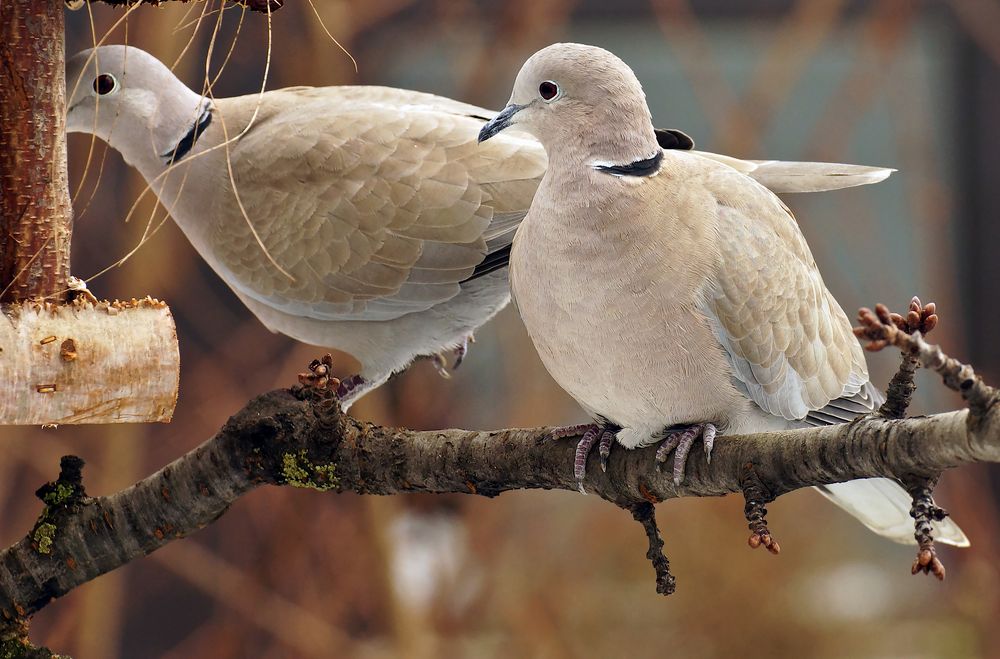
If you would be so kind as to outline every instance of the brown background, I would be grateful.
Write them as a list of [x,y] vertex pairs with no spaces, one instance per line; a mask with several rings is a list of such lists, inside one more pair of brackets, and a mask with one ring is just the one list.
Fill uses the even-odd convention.
[[[1000,657],[999,472],[974,467],[946,475],[939,495],[973,539],[973,549],[944,552],[950,575],[944,584],[908,575],[912,550],[882,541],[810,492],[794,493],[771,506],[771,521],[784,549],[780,557],[749,551],[739,498],[675,501],[659,509],[679,588],[671,599],[656,596],[640,530],[627,515],[598,499],[567,493],[516,493],[492,501],[466,497],[358,497],[273,488],[252,492],[209,529],[78,589],[37,616],[32,637],[79,659],[129,657],[575,657],[579,656]],[[296,84],[385,84],[432,91],[497,109],[504,103],[519,65],[536,49],[562,39],[608,46],[632,65],[644,83],[656,123],[685,129],[703,148],[746,157],[841,160],[898,167],[901,171],[881,186],[790,199],[830,287],[848,312],[881,300],[899,308],[914,292],[939,303],[943,322],[936,339],[1000,383],[997,222],[1000,89],[1000,5],[988,0],[843,2],[518,0],[500,1],[314,0],[325,24],[358,61],[360,73],[326,35],[307,1],[290,1],[273,18],[270,88]],[[30,493],[55,474],[62,453],[84,456],[89,492],[102,495],[124,487],[202,442],[253,394],[289,383],[318,350],[266,332],[199,259],[169,220],[131,260],[90,283],[100,297],[156,296],[168,300],[177,320],[184,368],[176,417],[171,425],[0,429],[0,543],[12,543],[30,527],[41,506]],[[544,373],[512,309],[481,331],[463,368],[448,382],[424,362],[354,406],[354,414],[383,423],[421,428],[532,425],[581,421],[583,415]],[[129,225],[122,222],[145,182],[97,142],[86,181],[80,184],[91,140],[73,135],[69,156],[77,215],[73,273],[88,278],[117,260],[136,244],[154,208],[143,200]],[[194,27],[206,4],[138,8],[107,39],[141,46],[169,63],[191,42],[175,71],[189,86],[199,87],[217,13],[211,11]],[[222,96],[258,90],[267,51],[267,18],[247,14],[216,92]],[[69,16],[68,54],[100,38],[124,12],[96,5]],[[225,11],[212,64],[214,75],[236,33],[240,9]],[[924,374],[918,410],[948,409],[957,403]],[[887,382],[896,358],[887,354],[870,358],[875,381]]]

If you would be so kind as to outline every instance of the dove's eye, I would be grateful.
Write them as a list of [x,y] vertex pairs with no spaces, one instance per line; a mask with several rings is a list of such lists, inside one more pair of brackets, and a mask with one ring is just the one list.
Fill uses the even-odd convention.
[[539,87],[539,93],[542,98],[547,101],[553,100],[559,94],[559,88],[557,84],[551,81],[543,81]]
[[100,95],[107,95],[118,89],[118,81],[112,74],[99,74],[94,80],[93,87],[96,93]]

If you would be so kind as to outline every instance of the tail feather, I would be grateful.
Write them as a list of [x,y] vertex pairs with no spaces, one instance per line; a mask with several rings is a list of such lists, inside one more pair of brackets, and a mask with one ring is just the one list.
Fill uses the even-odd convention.
[[695,151],[698,155],[727,165],[753,178],[775,193],[801,193],[829,191],[871,184],[883,181],[896,170],[890,168],[834,163],[767,160],[743,160],[719,154]]
[[[915,545],[913,520],[910,516],[911,498],[903,488],[892,480],[880,478],[872,478],[815,487],[820,493],[857,519],[874,532],[896,542]],[[969,547],[969,540],[956,523],[948,518],[934,524],[934,539],[938,542],[959,547]]]

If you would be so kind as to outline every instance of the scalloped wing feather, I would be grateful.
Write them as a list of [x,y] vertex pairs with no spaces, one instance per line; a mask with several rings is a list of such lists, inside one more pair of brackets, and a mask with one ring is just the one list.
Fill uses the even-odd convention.
[[[483,120],[456,111],[491,113],[439,97],[383,88],[309,88],[278,91],[272,109],[232,149],[234,173],[241,200],[269,255],[295,278],[284,277],[267,259],[232,198],[214,211],[227,217],[213,240],[216,254],[241,283],[240,292],[284,312],[319,319],[387,320],[430,308],[457,295],[461,284],[490,251],[509,243],[516,225],[527,209],[546,162],[540,145],[516,134],[478,146],[475,139]],[[255,102],[256,97],[244,97],[227,102]],[[220,111],[231,110],[220,100]]]
[[840,399],[852,400],[869,380],[862,350],[853,333],[846,315],[826,288],[792,214],[778,198],[759,185],[738,184],[730,178],[736,174],[717,173],[707,179],[717,199],[718,239],[721,256],[718,278],[706,292],[706,312],[716,336],[727,355],[741,389],[765,412],[790,420],[800,420]]

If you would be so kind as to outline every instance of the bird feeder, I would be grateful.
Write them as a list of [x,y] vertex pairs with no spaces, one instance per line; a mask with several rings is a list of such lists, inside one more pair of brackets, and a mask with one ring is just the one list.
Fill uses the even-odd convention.
[[124,302],[99,302],[70,277],[69,262],[72,213],[66,174],[64,4],[53,0],[5,0],[0,3],[0,43],[4,44],[0,82],[0,313],[0,425],[145,422],[170,420],[175,405],[179,380],[179,354],[173,318],[164,303],[149,298]]

